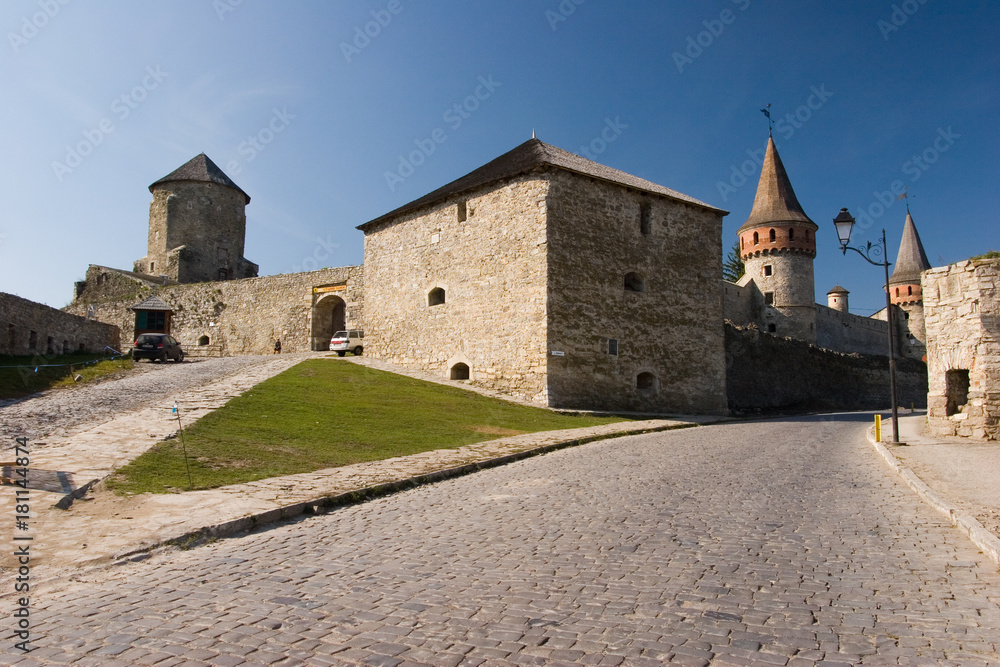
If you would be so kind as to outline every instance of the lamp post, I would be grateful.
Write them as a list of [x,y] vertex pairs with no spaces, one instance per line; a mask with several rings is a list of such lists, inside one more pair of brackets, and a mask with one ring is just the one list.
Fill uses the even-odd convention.
[[[886,309],[889,345],[889,365],[892,424],[892,442],[899,445],[898,407],[897,402],[896,365],[896,348],[893,314],[890,293],[885,229],[882,230],[881,247],[869,241],[864,248],[852,247],[848,245],[855,221],[846,208],[842,208],[837,217],[833,220],[844,255],[848,249],[855,251],[871,264],[883,267],[885,276]],[[870,255],[877,257],[881,254],[881,261],[874,261]]]

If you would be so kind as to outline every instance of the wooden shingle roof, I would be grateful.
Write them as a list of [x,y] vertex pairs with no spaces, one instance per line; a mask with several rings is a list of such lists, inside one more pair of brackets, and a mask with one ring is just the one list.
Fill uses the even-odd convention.
[[174,171],[150,185],[148,189],[152,192],[156,186],[172,182],[188,181],[193,182],[209,182],[235,189],[244,195],[247,205],[250,201],[250,196],[237,185],[212,161],[202,152]]

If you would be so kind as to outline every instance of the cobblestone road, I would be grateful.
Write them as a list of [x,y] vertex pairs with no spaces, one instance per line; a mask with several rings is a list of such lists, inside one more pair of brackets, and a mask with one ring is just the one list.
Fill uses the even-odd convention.
[[[442,665],[515,664],[684,665],[1000,664],[1000,577],[970,543],[899,482],[861,437],[866,424],[847,416],[711,426],[593,443],[456,479],[250,535],[89,575],[82,581],[43,585],[31,600],[35,650],[20,664],[148,665]],[[0,662],[21,660],[8,638]]]

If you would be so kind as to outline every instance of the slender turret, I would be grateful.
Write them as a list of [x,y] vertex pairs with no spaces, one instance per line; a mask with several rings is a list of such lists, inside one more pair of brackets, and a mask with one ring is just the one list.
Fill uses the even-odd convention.
[[900,346],[900,350],[904,356],[922,358],[926,351],[921,276],[922,272],[931,268],[911,215],[908,209],[894,270],[889,279],[889,285],[891,302],[902,310],[904,316],[900,332],[904,338]]

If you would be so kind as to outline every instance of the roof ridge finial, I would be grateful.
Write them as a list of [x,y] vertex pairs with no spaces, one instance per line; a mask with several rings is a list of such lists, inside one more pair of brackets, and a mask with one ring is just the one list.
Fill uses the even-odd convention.
[[532,139],[536,139],[535,129],[533,127],[532,134]]
[[764,108],[759,110],[766,116],[768,120],[769,130],[769,137],[773,136],[772,135],[773,123],[770,111],[771,105],[770,103],[767,103]]

